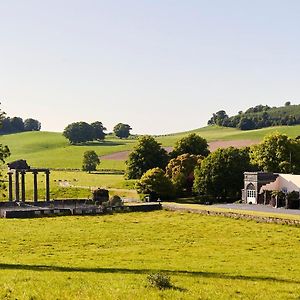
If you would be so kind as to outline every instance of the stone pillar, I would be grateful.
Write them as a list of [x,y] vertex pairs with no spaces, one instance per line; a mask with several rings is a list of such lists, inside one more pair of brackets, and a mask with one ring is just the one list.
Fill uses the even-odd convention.
[[19,183],[19,171],[17,170],[15,170],[15,200],[17,203],[20,199]]
[[38,200],[38,189],[37,178],[38,172],[34,171],[36,172],[33,172],[34,180],[33,185],[34,183],[34,202],[37,202]]
[[22,202],[25,202],[26,198],[25,183],[25,176],[26,172],[25,171],[21,171],[21,196]]
[[8,172],[8,181],[9,185],[8,190],[8,201],[13,201],[13,182],[12,178],[13,174],[12,172]]
[[45,185],[46,189],[46,201],[50,201],[50,182],[49,178],[50,172],[48,169],[45,173],[46,178],[45,182],[46,186]]

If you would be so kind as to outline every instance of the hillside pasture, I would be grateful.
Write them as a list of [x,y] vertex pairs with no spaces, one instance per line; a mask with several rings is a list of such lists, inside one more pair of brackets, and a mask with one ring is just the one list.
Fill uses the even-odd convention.
[[[160,211],[148,213],[132,213],[90,217],[67,217],[36,219],[13,220],[1,219],[0,266],[0,297],[6,299],[194,299],[300,299],[300,258],[298,253],[300,236],[299,228],[280,225],[256,223],[252,221],[236,220],[219,217],[202,216],[194,214]],[[157,272],[164,272],[170,276],[173,289],[159,290],[148,285],[146,276]]]
[[[124,170],[126,155],[133,148],[138,139],[118,139],[114,137],[108,136],[104,142],[93,142],[83,145],[70,145],[61,133],[47,132],[26,132],[17,134],[5,135],[0,138],[1,143],[9,146],[12,154],[8,161],[20,159],[26,159],[30,165],[36,167],[80,169],[82,166],[83,153],[88,150],[94,150],[100,157],[101,162],[97,169],[107,169]],[[273,127],[256,130],[246,131],[241,131],[237,129],[214,126],[206,127],[191,131],[180,133],[156,137],[159,142],[165,147],[173,147],[176,141],[190,133],[194,132],[202,136],[212,143],[226,143],[233,144],[241,142],[254,143],[261,140],[266,135],[276,131],[287,134],[292,137],[300,136],[300,125],[295,126]],[[119,159],[114,159],[113,153]],[[120,153],[125,154],[120,158]],[[105,157],[101,161],[101,156]]]

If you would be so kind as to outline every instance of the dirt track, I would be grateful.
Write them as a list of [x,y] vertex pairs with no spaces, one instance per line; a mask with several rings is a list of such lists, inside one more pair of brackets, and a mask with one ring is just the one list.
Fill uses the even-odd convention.
[[[248,140],[233,140],[231,141],[214,141],[209,143],[209,147],[210,151],[214,151],[218,148],[226,148],[231,146],[239,148],[247,146],[250,146],[258,143],[258,141]],[[125,160],[127,159],[130,152],[131,151],[120,151],[122,152],[118,152],[107,155],[101,156],[102,161],[103,160]],[[165,147],[165,149],[169,152],[173,149],[170,147]]]

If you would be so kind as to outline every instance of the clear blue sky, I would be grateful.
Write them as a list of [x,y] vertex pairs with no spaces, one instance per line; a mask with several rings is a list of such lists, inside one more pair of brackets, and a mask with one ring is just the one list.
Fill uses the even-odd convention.
[[62,131],[67,124],[81,120],[89,122],[100,120],[110,131],[117,122],[129,123],[136,133],[169,133],[203,127],[213,112],[224,108],[231,115],[252,105],[263,104],[278,106],[288,101],[298,105],[300,101],[300,1],[296,0],[218,0],[194,1],[134,0],[105,1],[81,0],[0,0],[0,98],[2,109],[11,116],[32,117],[41,120],[43,130]]

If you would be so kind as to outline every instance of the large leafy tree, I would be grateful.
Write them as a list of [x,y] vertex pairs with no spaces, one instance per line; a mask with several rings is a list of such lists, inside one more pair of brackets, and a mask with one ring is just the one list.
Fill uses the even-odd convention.
[[195,173],[194,190],[199,194],[211,196],[213,197],[226,199],[227,197],[232,198],[236,198],[240,193],[241,189],[243,186],[243,173],[246,171],[250,171],[253,169],[250,163],[249,152],[249,148],[239,149],[232,147],[224,149],[219,149],[212,153],[201,162],[200,166],[195,169]]
[[290,139],[287,135],[276,132],[265,137],[263,141],[260,144],[252,146],[250,155],[251,161],[254,164],[261,170],[269,172],[300,173],[300,140],[296,139]]
[[192,193],[192,188],[194,180],[194,170],[197,164],[199,164],[203,158],[202,156],[191,155],[187,153],[179,156],[173,159],[171,159],[166,168],[166,173],[167,177],[171,179],[176,191],[176,194],[180,196],[186,194],[188,195]]
[[41,123],[37,120],[30,118],[29,118],[24,121],[24,130],[27,131],[40,131],[41,127]]
[[128,124],[118,123],[118,124],[114,126],[113,131],[117,137],[122,138],[120,139],[124,138],[128,138],[130,134],[130,130],[132,130],[132,129]]
[[101,122],[98,121],[94,122],[90,124],[93,129],[93,139],[96,140],[103,140],[105,139],[105,135],[104,131],[106,131],[106,129],[103,125],[102,122]]
[[139,194],[149,195],[151,200],[152,199],[166,199],[170,198],[174,196],[174,189],[171,180],[167,177],[162,169],[158,168],[153,168],[144,173],[140,180],[136,183],[136,188]]
[[83,163],[82,170],[85,171],[91,172],[96,170],[98,164],[100,164],[100,160],[98,156],[95,151],[91,150],[89,151],[85,151],[83,157]]
[[163,149],[159,143],[151,136],[144,136],[139,139],[137,144],[129,155],[129,157],[125,164],[127,165],[126,172],[126,177],[129,179],[138,179],[148,170],[157,167],[164,169],[168,162],[168,155],[165,149]]
[[63,134],[69,140],[71,144],[76,144],[84,142],[91,141],[94,139],[94,131],[93,127],[89,124],[85,122],[76,122],[70,124],[64,129]]
[[194,133],[193,133],[177,141],[173,150],[170,154],[172,158],[174,158],[182,154],[188,153],[189,154],[206,156],[210,153],[208,149],[208,144],[206,140],[200,136]]

